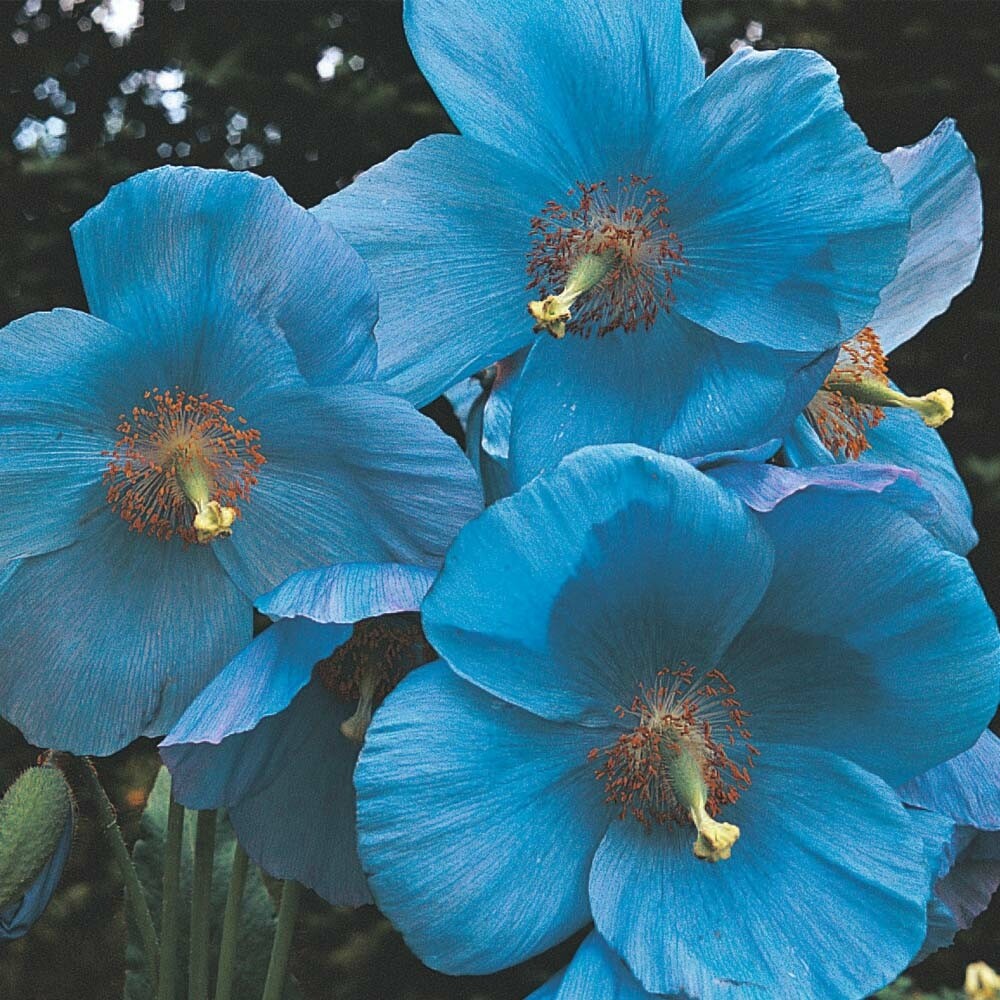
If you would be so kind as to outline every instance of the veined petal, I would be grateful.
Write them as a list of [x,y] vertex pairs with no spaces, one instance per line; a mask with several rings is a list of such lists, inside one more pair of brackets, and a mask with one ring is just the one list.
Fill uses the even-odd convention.
[[959,823],[983,830],[1000,830],[1000,739],[987,729],[971,748],[955,757],[908,781],[897,790],[903,802],[945,815]]
[[287,618],[301,616],[323,623],[350,623],[385,614],[418,610],[437,573],[436,569],[392,563],[349,563],[296,573],[276,588],[255,602],[258,610],[273,617]]
[[71,546],[20,562],[0,590],[0,714],[19,727],[31,743],[81,754],[109,755],[142,734],[157,735],[168,730],[194,696],[251,637],[251,604],[228,578],[208,548],[162,542],[130,532],[120,519],[106,518]]
[[971,283],[979,261],[982,245],[983,214],[981,189],[972,155],[951,119],[945,119],[923,140],[911,146],[898,148],[882,156],[911,214],[911,228],[906,255],[895,278],[882,290],[879,304],[869,324],[876,330],[886,354],[913,336],[933,318],[945,311],[953,298]]
[[[613,822],[595,857],[589,886],[596,928],[627,962],[645,988],[658,993],[682,993],[708,1000],[732,997],[734,985],[746,986],[750,997],[826,997],[844,1000],[873,993],[905,968],[923,940],[933,872],[920,830],[888,786],[863,770],[831,754],[799,747],[763,745],[751,787],[724,812],[724,820],[737,824],[742,832],[729,859],[712,864],[693,857],[693,828],[675,826],[656,827],[651,834],[632,821]],[[815,961],[815,941],[822,940],[830,961]]]
[[514,485],[523,485],[541,470],[554,467],[562,457],[585,445],[632,442],[684,458],[725,449],[752,447],[784,433],[821,385],[827,369],[812,356],[768,350],[757,345],[732,343],[673,314],[662,316],[653,328],[627,334],[615,333],[599,338],[543,338],[533,347],[521,376],[513,404],[510,451]]
[[[807,491],[788,498],[762,519],[775,547],[776,559],[772,582],[756,613],[726,653],[722,668],[739,690],[744,707],[753,715],[753,736],[764,741],[817,746],[845,756],[896,786],[973,745],[994,712],[1000,692],[1000,638],[993,615],[967,562],[943,548],[921,525],[880,497],[858,493]],[[940,697],[941,678],[948,678],[948,697]]]
[[622,960],[604,940],[597,931],[592,931],[583,941],[570,964],[561,975],[557,988],[550,995],[553,1000],[654,1000],[654,995],[645,990]]
[[377,314],[377,300],[369,273],[354,250],[340,237],[293,202],[273,179],[242,172],[165,167],[142,173],[113,188],[106,199],[74,225],[72,232],[88,301],[93,313],[122,328],[140,331],[154,342],[212,328],[226,340],[243,340],[250,329],[255,336],[283,337],[291,346],[303,377],[323,385],[371,379],[377,366],[373,329]]
[[274,877],[299,881],[336,906],[362,906],[372,901],[357,852],[355,792],[352,779],[359,748],[341,734],[340,725],[352,715],[353,706],[340,702],[315,679],[299,692],[286,710],[261,724],[277,757],[268,765],[268,782],[256,781],[247,794],[229,808],[228,815],[240,842],[253,860]]
[[532,339],[526,254],[530,247],[532,219],[555,193],[552,182],[518,160],[463,136],[431,136],[360,175],[352,184],[311,210],[321,219],[333,225],[364,257],[380,290],[380,315],[377,331],[380,377],[394,391],[422,406],[467,375],[511,353]]
[[755,608],[768,582],[772,557],[768,543],[741,503],[686,463],[633,446],[619,445],[582,449],[508,499],[497,502],[461,532],[423,606],[424,628],[430,642],[460,675],[493,694],[546,718],[605,725],[618,705],[632,701],[638,682],[652,684],[659,670],[685,660],[708,669]]
[[731,56],[677,110],[650,162],[650,170],[669,199],[671,224],[679,236],[687,263],[674,283],[677,311],[708,329],[738,342],[758,342],[773,348],[818,352],[840,345],[867,324],[878,302],[879,292],[895,275],[906,245],[909,218],[886,167],[845,112],[834,68],[816,53],[790,49],[762,52],[744,49]]
[[460,527],[482,507],[482,495],[471,468],[455,442],[405,401],[374,386],[341,386],[320,390],[263,392],[245,412],[251,425],[261,430],[261,449],[267,460],[230,540],[215,549],[220,560],[247,595],[256,599],[298,571],[344,562],[394,562],[436,567]]
[[550,171],[569,184],[603,166],[609,151],[640,146],[650,132],[667,120],[679,101],[704,81],[704,70],[697,45],[682,18],[680,0],[634,0],[626,5],[607,0],[582,0],[571,5],[554,0],[506,3],[496,0],[407,0],[403,10],[407,37],[423,73],[461,132],[526,160],[539,170]]
[[[410,674],[383,703],[368,731],[356,772],[360,853],[376,901],[425,964],[450,973],[486,973],[514,964],[560,941],[589,921],[585,884],[592,854],[607,824],[607,811],[587,753],[594,743],[595,732],[545,721],[493,698],[457,677],[439,660]],[[428,899],[448,900],[446,905],[428,907]]]
[[[972,522],[972,503],[938,430],[925,426],[918,414],[899,409],[889,409],[880,423],[867,429],[866,437],[871,447],[860,455],[854,464],[894,465],[915,471],[923,489],[932,494],[938,502],[936,511],[927,510],[921,517],[922,523],[945,545],[959,555],[966,555],[979,541]],[[788,458],[796,466],[828,464],[837,461],[824,446],[803,415],[797,419],[783,444]]]

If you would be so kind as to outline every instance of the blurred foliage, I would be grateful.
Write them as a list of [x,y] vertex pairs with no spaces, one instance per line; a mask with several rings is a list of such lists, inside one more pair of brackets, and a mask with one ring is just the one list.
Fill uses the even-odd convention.
[[[115,0],[28,0],[0,4],[0,176],[0,324],[32,311],[60,306],[86,308],[67,228],[123,178],[165,162],[251,170],[276,177],[294,199],[308,206],[349,182],[355,174],[430,132],[452,130],[449,121],[412,60],[401,29],[399,3],[148,0],[130,39],[105,30]],[[994,388],[1000,318],[995,285],[1000,254],[1000,196],[997,122],[1000,118],[1000,6],[993,0],[687,0],[684,7],[711,68],[727,55],[733,42],[816,48],[839,67],[848,109],[879,150],[917,141],[944,116],[953,115],[978,158],[986,207],[986,244],[978,280],[922,337],[893,354],[893,375],[909,392],[949,386],[959,405],[943,433],[970,485],[982,541],[972,558],[994,607],[1000,606],[1000,449],[995,432],[1000,414]],[[28,1000],[102,1000],[123,995],[123,927],[119,879],[96,831],[94,805],[80,793],[81,816],[70,862],[52,905],[30,934],[0,950],[0,996]],[[292,964],[307,996],[336,1000],[520,1000],[570,958],[575,940],[497,977],[449,979],[421,967],[377,910],[337,911],[307,894]],[[911,979],[879,994],[885,1000],[936,995],[922,991],[959,987],[965,965],[978,958],[1000,965],[1000,908],[997,903],[954,946],[910,972]],[[143,741],[99,764],[130,843],[158,766],[152,743]],[[38,756],[12,728],[0,722],[0,789]]]

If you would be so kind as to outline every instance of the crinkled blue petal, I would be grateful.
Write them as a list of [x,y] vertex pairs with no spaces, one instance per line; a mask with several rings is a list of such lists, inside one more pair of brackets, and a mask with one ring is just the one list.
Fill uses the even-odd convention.
[[[948,547],[960,555],[968,553],[979,541],[973,525],[971,501],[939,432],[926,426],[917,414],[897,408],[886,410],[885,417],[878,425],[867,430],[866,436],[871,447],[862,453],[857,462],[861,464],[894,465],[910,469],[917,473],[921,485],[937,499],[938,511],[932,516],[930,511],[921,518],[926,527]],[[785,441],[785,451],[794,466],[829,464],[835,460],[819,439],[803,415],[797,419]]]
[[[595,857],[589,886],[596,928],[626,961],[645,988],[655,993],[683,993],[706,1000],[732,997],[736,985],[750,997],[856,998],[876,991],[905,968],[923,940],[933,875],[921,833],[889,786],[849,762],[819,750],[763,744],[752,784],[721,816],[742,831],[729,859],[711,865],[692,854],[693,827],[672,825],[647,830],[631,820],[613,822]],[[825,960],[816,961],[816,942],[822,940]]]
[[96,522],[80,540],[55,552],[22,560],[0,589],[0,715],[17,725],[32,744],[83,754],[111,754],[140,735],[158,735],[168,730],[194,696],[251,637],[251,604],[225,574],[208,547],[162,542],[129,531],[122,519],[108,517]]
[[37,876],[21,900],[0,910],[0,941],[12,940],[24,936],[42,915],[57,887],[72,847],[75,822],[74,812],[72,808],[52,857]]
[[112,189],[107,198],[72,227],[73,238],[90,307],[96,315],[125,329],[141,331],[150,343],[161,343],[212,328],[221,339],[282,338],[290,344],[300,371],[308,380],[327,385],[372,378],[376,367],[376,349],[372,331],[378,314],[377,299],[369,273],[355,251],[339,236],[293,202],[275,181],[244,172],[165,167],[138,175]]
[[510,464],[515,485],[522,485],[542,470],[554,467],[562,457],[585,445],[632,442],[684,458],[726,449],[749,448],[783,435],[822,383],[830,365],[809,356],[728,341],[675,315],[663,315],[652,329],[593,338],[543,338],[532,348],[517,387],[510,428]]
[[898,148],[882,156],[913,218],[906,254],[895,278],[882,290],[879,304],[869,324],[878,335],[886,354],[913,336],[933,318],[945,311],[953,298],[972,282],[981,252],[983,221],[982,195],[973,157],[951,119],[945,119],[923,140],[911,146]]
[[884,494],[893,498],[899,506],[916,516],[932,520],[938,516],[939,508],[935,499],[918,485],[919,477],[912,471],[889,465],[881,466],[866,464],[821,465],[802,468],[791,468],[760,462],[729,461],[714,466],[706,471],[716,482],[737,494],[748,506],[759,512],[768,513],[790,496],[808,489]]
[[558,942],[588,923],[587,875],[594,850],[608,822],[603,789],[586,754],[610,733],[548,722],[491,697],[457,677],[438,660],[411,673],[382,704],[369,728],[356,772],[360,855],[377,903],[425,964],[448,973],[486,973],[512,965]]
[[419,610],[420,605],[436,576],[436,569],[417,566],[394,564],[349,563],[296,573],[255,603],[259,611],[275,618],[305,617],[321,623],[353,623],[363,619],[386,614]]
[[[966,827],[959,831],[964,834],[953,867],[935,884],[935,893],[952,918],[957,930],[966,929],[989,905],[1000,884],[1000,831],[994,830],[979,832]],[[928,946],[934,945],[931,950],[949,945],[952,941],[941,934],[936,945],[929,937]]]
[[498,502],[461,532],[423,606],[424,629],[431,643],[457,672],[483,689],[546,718],[604,725],[618,705],[631,702],[639,682],[654,683],[657,671],[685,659],[700,666],[712,664],[755,608],[768,582],[773,557],[766,539],[743,505],[685,462],[628,445],[585,448],[566,459],[553,473],[540,477],[513,496]]
[[697,45],[682,19],[680,0],[635,0],[627,4],[590,0],[567,4],[558,0],[506,3],[501,0],[407,0],[404,9],[405,30],[416,60],[457,127],[464,134],[500,148],[569,184],[603,175],[608,159],[623,149],[642,148],[652,133],[672,126],[672,112],[680,100],[704,81],[704,69]]
[[949,817],[958,823],[982,830],[1000,830],[1000,739],[987,729],[968,750],[907,782],[898,789],[899,795],[907,804],[936,812]]
[[375,387],[351,385],[317,390],[279,390],[262,393],[245,412],[250,424],[261,431],[260,447],[267,460],[227,544],[214,547],[219,559],[246,594],[255,600],[298,571],[344,562],[394,562],[435,567],[462,525],[482,508],[481,493],[473,471],[458,445],[410,404]]
[[312,677],[313,666],[351,638],[350,625],[323,625],[304,619],[278,622],[258,636],[197,698],[160,746],[160,754],[171,772],[173,793],[179,802],[196,809],[226,807],[240,842],[253,860],[275,877],[297,879],[336,905],[362,905],[370,900],[357,857],[352,776],[358,750],[338,729],[355,707],[338,701]]
[[906,245],[909,219],[885,165],[844,111],[835,69],[817,53],[792,49],[764,52],[744,49],[731,56],[677,109],[650,159],[649,171],[669,200],[671,226],[680,238],[686,263],[673,285],[678,313],[734,341],[761,343],[774,348],[814,352],[825,351],[849,339],[868,322],[878,302],[879,292],[895,275]]
[[[762,518],[776,550],[774,574],[764,601],[723,658],[723,668],[753,719],[751,728],[756,739],[821,747],[847,757],[896,786],[973,745],[995,710],[1000,692],[1000,642],[994,617],[967,561],[942,548],[916,521],[876,495],[812,490],[791,496]],[[942,678],[948,678],[948,697],[940,696]]]
[[782,446],[782,440],[774,438],[752,448],[744,449],[728,449],[692,457],[688,459],[695,467],[707,472],[718,466],[725,465],[731,462],[764,463],[773,458]]
[[466,376],[509,354],[532,339],[526,254],[530,246],[531,222],[548,199],[559,193],[548,179],[517,160],[463,136],[432,136],[365,172],[343,191],[331,196],[311,211],[334,226],[358,251],[370,267],[380,293],[380,315],[377,332],[380,377],[392,389],[422,406]]

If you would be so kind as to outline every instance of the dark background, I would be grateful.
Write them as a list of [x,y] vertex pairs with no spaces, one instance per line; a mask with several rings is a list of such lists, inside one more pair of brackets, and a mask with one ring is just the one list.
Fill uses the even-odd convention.
[[[148,0],[129,40],[105,32],[96,0],[0,2],[0,323],[59,305],[86,309],[67,228],[121,179],[165,162],[251,170],[276,177],[293,198],[309,207],[369,166],[427,134],[453,128],[408,54],[397,2],[350,3]],[[817,49],[839,67],[848,110],[881,151],[922,138],[943,116],[954,116],[978,160],[986,211],[985,248],[977,279],[944,316],[893,355],[893,376],[907,391],[919,393],[944,385],[956,394],[956,417],[942,430],[973,495],[982,542],[971,557],[994,608],[1000,607],[1000,443],[997,439],[1000,311],[996,300],[1000,225],[998,134],[1000,127],[1000,3],[989,0],[686,0],[685,11],[712,68],[754,20],[764,27],[759,47],[799,46]],[[0,997],[21,1000],[97,1000],[121,996],[121,910],[117,877],[97,836],[91,804],[83,797],[76,843],[59,892],[46,914],[26,938],[0,947]],[[489,979],[447,979],[422,968],[375,910],[334,911],[312,896],[300,925],[293,965],[307,996],[351,1000],[520,1000],[566,960],[573,949],[565,947]],[[912,974],[920,987],[960,986],[965,963],[981,958],[1000,966],[1000,906],[994,906],[952,949],[939,953]],[[131,836],[157,764],[153,744],[143,741],[99,765]],[[0,789],[37,756],[13,728],[0,721]]]

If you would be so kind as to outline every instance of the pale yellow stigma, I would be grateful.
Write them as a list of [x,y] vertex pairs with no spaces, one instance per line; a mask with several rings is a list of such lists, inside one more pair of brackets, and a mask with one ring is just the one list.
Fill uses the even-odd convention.
[[716,862],[730,859],[732,847],[740,837],[740,830],[738,826],[725,822],[719,822],[710,817],[702,805],[691,808],[690,816],[698,832],[693,848],[694,855],[701,860]]
[[917,413],[928,427],[939,428],[954,415],[954,397],[948,389],[940,388],[919,397],[908,396],[879,381],[872,379],[863,379],[855,381],[846,380],[828,380],[824,388],[844,395],[862,404],[884,408],[902,408],[909,409]]
[[236,517],[236,512],[235,508],[222,506],[216,501],[212,500],[202,506],[198,509],[193,521],[193,526],[196,532],[198,542],[207,542],[219,537],[229,537],[232,533],[232,526]]
[[546,331],[558,339],[564,338],[566,331],[566,324],[571,318],[571,307],[579,297],[598,285],[609,274],[614,258],[612,253],[599,254],[584,254],[573,268],[565,287],[558,295],[550,295],[543,299],[530,302],[528,306],[529,312],[536,321],[534,332]]
[[178,465],[177,479],[184,493],[195,509],[193,525],[198,543],[206,543],[218,538],[229,537],[232,533],[232,526],[236,518],[237,513],[235,508],[222,505],[215,500],[210,499],[210,484],[201,464],[196,460],[188,460]]
[[667,758],[667,768],[670,782],[678,803],[686,809],[697,831],[697,836],[693,845],[693,854],[701,860],[716,862],[729,859],[732,847],[740,836],[740,829],[732,824],[715,821],[707,812],[708,790],[697,756],[683,738],[676,740]]
[[361,668],[358,684],[359,700],[354,713],[340,725],[340,729],[343,735],[349,740],[359,745],[363,744],[367,729],[371,722],[374,708],[374,701],[379,679],[377,670],[367,665]]
[[967,966],[964,983],[964,991],[971,1000],[997,1000],[1000,996],[1000,975],[984,962],[976,962]]

